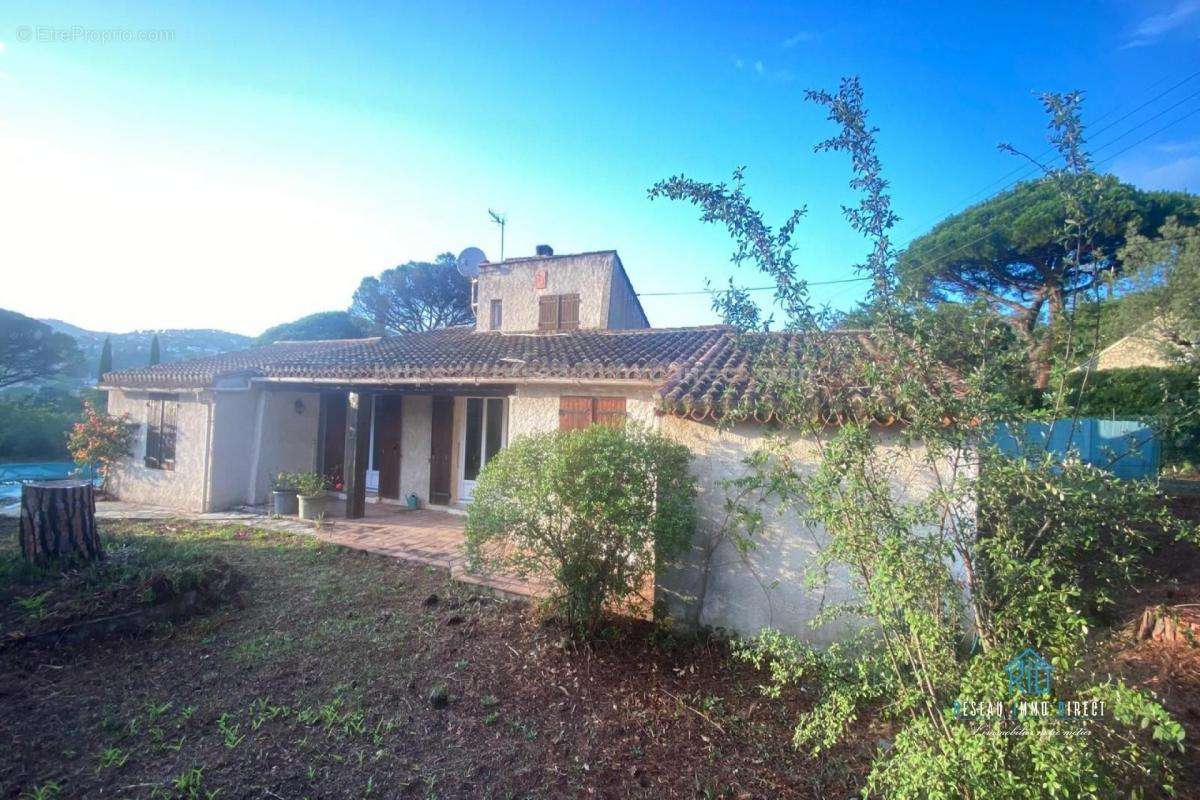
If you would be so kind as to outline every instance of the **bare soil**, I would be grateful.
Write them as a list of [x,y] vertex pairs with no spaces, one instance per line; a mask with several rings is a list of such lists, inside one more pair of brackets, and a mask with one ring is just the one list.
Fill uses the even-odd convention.
[[[578,646],[522,604],[499,601],[448,583],[444,571],[320,544],[309,538],[242,528],[160,523],[104,525],[109,550],[179,547],[229,566],[249,579],[237,602],[220,603],[185,621],[154,625],[138,633],[51,644],[30,641],[0,650],[0,797],[356,798],[361,797],[746,797],[845,798],[855,793],[876,738],[865,730],[861,745],[812,760],[790,747],[795,716],[806,701],[802,692],[783,702],[762,700],[756,675],[732,662],[723,643],[671,637],[647,622],[614,619],[605,639],[591,647]],[[55,588],[30,614],[28,598],[44,593],[46,577],[10,576],[10,586],[0,588],[0,622],[8,639],[94,611],[108,615],[149,601],[136,578],[119,581],[115,592],[75,582],[73,594]],[[0,532],[7,548],[15,540],[11,524]]]

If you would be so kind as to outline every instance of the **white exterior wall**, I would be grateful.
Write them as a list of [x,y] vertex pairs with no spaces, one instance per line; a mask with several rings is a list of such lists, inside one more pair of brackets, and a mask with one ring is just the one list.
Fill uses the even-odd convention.
[[242,390],[213,392],[213,420],[210,437],[211,448],[209,484],[206,510],[223,510],[245,504],[253,470],[253,452],[257,432],[255,426],[256,412],[261,391]]
[[[250,462],[254,463],[252,484],[242,483],[243,503],[260,504],[269,501],[271,480],[278,472],[307,472],[316,468],[320,409],[320,395],[315,392],[272,390],[261,390],[256,392],[255,412],[253,426],[248,428],[239,427],[248,442],[259,441],[256,460],[252,448]],[[297,400],[303,408],[297,412]]]
[[404,500],[410,493],[415,493],[423,506],[429,503],[432,406],[432,397],[428,395],[405,395],[402,400],[400,486],[400,499]]
[[138,425],[131,457],[114,466],[109,488],[116,497],[126,501],[199,512],[205,510],[208,445],[210,426],[211,394],[204,392],[191,392],[177,395],[180,401],[177,420],[175,466],[172,471],[144,467],[146,423],[148,392],[128,392],[111,389],[108,394],[108,413],[117,416],[128,413],[131,421]]
[[[744,558],[729,542],[714,553],[700,625],[729,629],[742,635],[754,635],[765,627],[774,627],[822,647],[846,637],[845,621],[814,628],[809,624],[824,607],[852,599],[851,584],[845,571],[834,572],[822,589],[808,589],[804,579],[820,547],[829,539],[824,529],[808,525],[791,513],[783,514],[773,505],[763,508],[765,528],[755,539],[757,546]],[[698,484],[698,523],[692,550],[656,578],[656,599],[666,599],[672,617],[681,623],[690,620],[703,575],[703,545],[720,532],[725,520],[725,490],[720,483],[749,473],[742,460],[761,444],[766,430],[760,425],[738,424],[727,430],[674,417],[661,417],[660,430],[667,437],[688,447],[693,455],[692,469]],[[893,466],[893,486],[897,497],[920,498],[934,485],[934,475],[922,462],[920,452],[907,450],[894,431],[882,429],[875,433]],[[815,440],[797,435],[791,438],[789,452],[796,462],[815,466],[819,458]]]

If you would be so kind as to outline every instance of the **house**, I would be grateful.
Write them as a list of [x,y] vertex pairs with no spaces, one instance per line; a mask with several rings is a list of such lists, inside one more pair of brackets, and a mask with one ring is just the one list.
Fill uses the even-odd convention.
[[[540,247],[538,256],[482,264],[475,286],[476,325],[427,332],[354,340],[277,343],[238,352],[105,374],[109,413],[128,413],[141,425],[133,457],[116,467],[109,481],[116,496],[131,501],[201,512],[267,502],[272,476],[281,471],[319,470],[342,479],[349,517],[362,516],[366,501],[399,503],[411,493],[431,507],[469,504],[480,470],[509,441],[525,433],[633,419],[689,446],[701,493],[695,551],[656,577],[656,589],[678,616],[751,634],[770,624],[819,640],[837,639],[838,631],[810,631],[804,626],[827,603],[849,599],[845,580],[836,578],[823,596],[804,587],[803,576],[823,533],[769,512],[759,548],[746,555],[725,544],[706,557],[704,544],[719,536],[726,516],[723,481],[746,471],[743,460],[762,439],[772,416],[769,398],[760,397],[746,369],[748,354],[728,327],[652,328],[615,250],[560,256]],[[876,434],[897,452],[897,491],[920,492],[932,487],[935,477],[907,456],[894,431],[882,426]],[[817,444],[795,433],[791,444],[797,459],[816,460]],[[755,412],[725,427],[714,421],[750,400]],[[703,585],[706,599],[698,619],[695,600]]]
[[1148,322],[1095,354],[1087,363],[1074,369],[1081,372],[1085,367],[1097,371],[1142,367],[1167,368],[1178,366],[1184,358],[1184,353],[1168,325],[1162,320],[1157,319]]

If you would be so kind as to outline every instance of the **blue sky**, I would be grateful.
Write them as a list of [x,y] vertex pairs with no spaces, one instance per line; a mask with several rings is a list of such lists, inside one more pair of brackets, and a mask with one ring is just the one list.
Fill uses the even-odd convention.
[[[1200,189],[1200,113],[1105,162],[1105,158],[1200,106],[1200,76],[1105,131],[1099,130],[1200,69],[1200,1],[966,4],[917,3],[431,4],[309,3],[28,2],[8,0],[0,12],[0,261],[5,267],[4,307],[100,329],[218,327],[250,334],[301,314],[346,306],[359,278],[400,262],[475,245],[498,257],[498,233],[485,213],[490,206],[508,213],[507,255],[529,254],[542,241],[562,252],[617,248],[640,292],[694,290],[730,274],[726,235],[701,225],[690,208],[645,198],[652,182],[675,173],[719,181],[744,163],[750,192],[776,223],[798,204],[809,208],[797,235],[804,274],[812,281],[844,279],[865,248],[840,217],[839,203],[850,201],[844,158],[810,151],[831,130],[820,111],[802,100],[805,87],[835,87],[840,75],[860,74],[899,213],[902,242],[970,201],[1020,163],[995,149],[1001,139],[1040,152],[1046,125],[1034,92],[1083,88],[1102,166],[1143,187]],[[713,319],[705,296],[644,298],[655,325],[703,324]],[[854,284],[816,288],[817,299],[848,308],[862,289]]]

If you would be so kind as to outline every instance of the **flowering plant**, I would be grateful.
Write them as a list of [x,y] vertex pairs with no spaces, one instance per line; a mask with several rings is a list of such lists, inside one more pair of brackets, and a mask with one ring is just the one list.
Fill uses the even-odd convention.
[[101,474],[101,491],[106,490],[111,466],[120,460],[131,455],[136,425],[127,413],[117,417],[97,410],[90,401],[84,400],[82,419],[75,423],[67,436],[67,446],[76,464],[95,466]]

